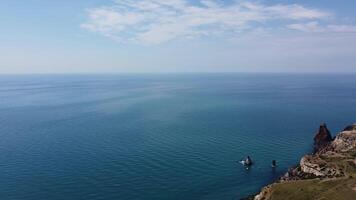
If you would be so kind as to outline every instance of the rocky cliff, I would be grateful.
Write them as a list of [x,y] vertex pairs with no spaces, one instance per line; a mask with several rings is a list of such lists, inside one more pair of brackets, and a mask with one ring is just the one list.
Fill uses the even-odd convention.
[[333,139],[325,124],[322,124],[319,129],[314,138],[314,154],[304,156],[297,167],[291,169],[277,182],[266,187],[257,195],[253,198],[256,200],[296,199],[338,199],[342,200],[355,199],[356,195],[356,124],[348,126]]

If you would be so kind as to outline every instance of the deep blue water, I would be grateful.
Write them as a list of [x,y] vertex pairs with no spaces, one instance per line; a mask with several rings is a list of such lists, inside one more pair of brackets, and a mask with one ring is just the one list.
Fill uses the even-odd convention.
[[[197,74],[191,75],[0,75],[0,200],[86,200],[91,199],[95,200],[182,199],[186,200],[207,199],[237,199],[259,191],[260,187],[269,183],[299,161],[300,157],[311,150],[312,137],[321,122],[326,122],[334,134],[347,125],[356,121],[356,80],[354,75],[315,75],[261,74]],[[257,162],[251,169],[247,170],[235,161],[249,155]],[[271,159],[276,159],[279,165],[274,172],[270,167]]]

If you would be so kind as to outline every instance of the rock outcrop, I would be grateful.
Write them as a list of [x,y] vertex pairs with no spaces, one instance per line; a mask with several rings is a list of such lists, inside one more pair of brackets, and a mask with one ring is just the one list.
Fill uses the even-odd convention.
[[331,145],[334,150],[334,151],[341,152],[345,152],[350,150],[354,147],[356,146],[356,124],[354,124],[352,125],[347,127],[339,134],[336,137],[332,143],[332,145]]
[[[356,169],[356,124],[347,127],[333,139],[325,124],[322,124],[314,138],[314,153],[310,155],[305,155],[301,160],[298,166],[289,170],[280,180],[262,189],[261,193],[255,196],[254,200],[280,199],[281,196],[276,195],[282,192],[302,195],[306,192],[300,194],[300,191],[310,188],[315,187],[315,183],[321,186],[328,187],[326,183],[335,181],[335,188],[340,188],[344,189],[349,187],[350,196],[356,196],[356,181],[355,177]],[[287,192],[286,189],[290,184],[291,186]],[[288,196],[288,199],[293,199],[292,196]],[[340,192],[341,197],[344,195]],[[301,198],[296,196],[296,199]],[[299,187],[298,189],[294,187]]]
[[306,177],[305,175],[312,175],[308,177],[317,177],[321,178],[328,177],[340,177],[344,175],[343,169],[339,169],[337,165],[331,165],[325,160],[317,156],[313,156],[307,155],[302,158],[300,162],[300,169],[303,174],[304,174],[304,178]]
[[325,123],[324,123],[322,124],[321,124],[318,131],[315,135],[314,140],[314,152],[316,152],[325,147],[330,143],[333,139]]

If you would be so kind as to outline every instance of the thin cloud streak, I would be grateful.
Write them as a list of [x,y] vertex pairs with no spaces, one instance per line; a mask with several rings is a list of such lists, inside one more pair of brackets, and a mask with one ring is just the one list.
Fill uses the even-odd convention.
[[287,28],[296,30],[304,32],[308,32],[325,33],[356,33],[356,26],[350,25],[322,25],[317,21],[313,21],[311,22],[305,23],[301,23],[291,24],[287,25]]
[[[112,5],[89,9],[87,21],[80,26],[87,30],[98,33],[120,42],[128,43],[149,44],[147,45],[159,44],[177,39],[187,39],[203,37],[223,37],[234,36],[242,32],[252,31],[263,27],[270,22],[278,21],[281,27],[285,27],[296,30],[309,29],[313,28],[313,21],[321,20],[325,20],[333,16],[331,13],[313,8],[307,8],[301,5],[294,4],[286,5],[267,5],[259,3],[246,1],[242,2],[235,2],[231,4],[225,4],[221,1],[205,0],[200,0],[198,4],[192,4],[185,0],[168,0],[164,1],[154,0],[145,0],[141,1],[129,0],[114,1]],[[349,29],[349,27],[340,27],[333,27],[340,30]],[[305,21],[312,24],[296,25]]]

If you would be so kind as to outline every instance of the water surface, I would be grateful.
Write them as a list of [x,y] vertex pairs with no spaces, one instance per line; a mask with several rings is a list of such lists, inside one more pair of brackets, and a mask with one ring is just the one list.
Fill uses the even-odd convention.
[[[168,199],[238,199],[258,191],[260,187],[272,181],[288,168],[298,163],[300,157],[311,150],[312,137],[320,122],[326,122],[334,134],[342,128],[356,120],[356,80],[353,75],[317,75],[259,74],[194,74],[186,75],[0,75],[0,200],[34,200],[45,199],[62,200],[99,199],[103,200]],[[235,161],[249,154],[257,163],[248,171]],[[279,165],[274,172],[270,167],[270,161],[276,159]]]

